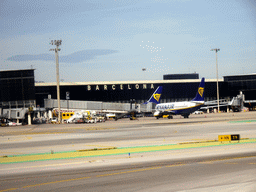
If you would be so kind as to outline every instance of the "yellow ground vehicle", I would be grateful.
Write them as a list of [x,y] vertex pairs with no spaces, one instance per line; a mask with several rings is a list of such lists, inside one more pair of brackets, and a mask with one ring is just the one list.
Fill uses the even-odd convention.
[[62,120],[67,120],[74,115],[74,112],[63,112],[62,115]]

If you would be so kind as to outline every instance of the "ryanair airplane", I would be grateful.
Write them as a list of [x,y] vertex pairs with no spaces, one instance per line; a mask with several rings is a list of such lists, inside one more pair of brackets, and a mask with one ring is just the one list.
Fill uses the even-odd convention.
[[180,115],[185,117],[183,118],[188,118],[190,114],[197,110],[201,108],[201,107],[204,103],[204,92],[205,82],[203,77],[200,84],[196,95],[195,98],[190,101],[179,102],[165,103],[159,103],[162,91],[162,86],[159,86],[150,98],[145,104],[152,102],[157,104],[155,108],[154,116],[158,119],[159,118],[164,116],[165,115],[169,115],[168,118],[171,119],[174,117],[171,115]]

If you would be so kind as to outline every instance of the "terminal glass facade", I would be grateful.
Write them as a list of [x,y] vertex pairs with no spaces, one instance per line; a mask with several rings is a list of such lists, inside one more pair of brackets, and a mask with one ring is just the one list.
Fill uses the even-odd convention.
[[30,70],[20,70],[4,71],[0,71],[0,94],[1,104],[3,104],[3,102],[9,102],[20,101],[18,102],[25,101],[30,101],[35,100],[35,96],[34,75],[34,70],[32,69]]

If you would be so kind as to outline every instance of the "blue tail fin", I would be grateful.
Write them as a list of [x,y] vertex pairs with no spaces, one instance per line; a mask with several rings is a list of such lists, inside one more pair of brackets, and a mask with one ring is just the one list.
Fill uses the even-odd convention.
[[205,82],[205,78],[202,78],[201,82],[198,88],[198,91],[195,97],[192,101],[204,101],[204,94]]
[[160,103],[160,100],[163,87],[161,86],[159,86],[147,102],[146,102],[142,104],[146,104],[150,102],[158,104]]

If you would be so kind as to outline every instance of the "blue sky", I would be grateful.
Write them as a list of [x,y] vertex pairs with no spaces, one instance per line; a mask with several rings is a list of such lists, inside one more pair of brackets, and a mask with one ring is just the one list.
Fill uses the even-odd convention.
[[[55,47],[49,44],[51,40],[62,39],[61,50],[59,54],[60,66],[60,79],[65,82],[98,81],[147,80],[162,80],[164,74],[191,73],[196,72],[202,77],[214,79],[216,75],[216,60],[215,53],[210,49],[219,48],[218,57],[219,76],[256,73],[256,2],[252,0],[127,0],[78,0],[74,1],[66,0],[0,0],[0,60],[1,70],[20,69],[35,69],[35,81],[56,82],[56,73],[54,52],[49,50]],[[141,70],[146,67],[146,71]]]

